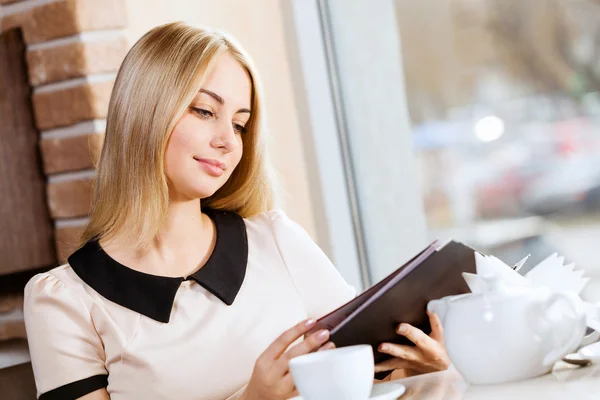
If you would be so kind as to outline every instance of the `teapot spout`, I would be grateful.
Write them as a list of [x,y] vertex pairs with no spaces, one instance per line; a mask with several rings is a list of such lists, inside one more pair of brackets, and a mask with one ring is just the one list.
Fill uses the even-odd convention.
[[437,315],[440,319],[443,325],[446,315],[453,301],[455,301],[467,297],[473,296],[473,293],[466,293],[464,294],[447,296],[442,298],[429,301],[427,305],[427,310]]

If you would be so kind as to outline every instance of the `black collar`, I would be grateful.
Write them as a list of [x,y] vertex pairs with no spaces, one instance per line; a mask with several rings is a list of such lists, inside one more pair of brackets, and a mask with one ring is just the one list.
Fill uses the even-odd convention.
[[[143,273],[122,265],[108,255],[101,247],[97,241],[90,241],[71,255],[68,259],[68,263],[80,278],[100,294],[109,300],[160,322],[168,323],[176,293],[181,284],[186,278],[180,277],[165,277]],[[205,265],[187,278],[197,282],[227,305],[231,305],[239,292],[245,276],[248,256],[248,244],[244,220],[236,213],[204,209],[203,211],[214,221],[216,228],[216,242],[214,250]]]

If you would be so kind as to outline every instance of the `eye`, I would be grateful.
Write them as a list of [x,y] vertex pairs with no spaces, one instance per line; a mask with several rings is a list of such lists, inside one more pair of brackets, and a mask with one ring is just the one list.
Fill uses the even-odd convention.
[[238,133],[242,134],[246,133],[247,130],[246,127],[239,124],[233,124],[234,130]]
[[214,113],[208,110],[207,110],[200,108],[192,107],[192,110],[201,117],[201,118],[206,119],[214,117]]

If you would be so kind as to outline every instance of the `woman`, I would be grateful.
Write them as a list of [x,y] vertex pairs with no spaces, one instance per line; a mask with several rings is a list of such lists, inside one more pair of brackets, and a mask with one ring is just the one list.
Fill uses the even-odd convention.
[[[110,102],[104,146],[99,161],[90,220],[80,248],[71,255],[65,265],[34,277],[25,288],[25,318],[38,394],[43,399],[142,399],[163,398],[192,399],[286,399],[296,394],[288,368],[288,359],[319,349],[334,348],[325,330],[302,338],[318,318],[352,298],[355,294],[303,229],[272,207],[272,194],[263,155],[261,92],[254,67],[240,47],[223,34],[174,22],[151,30],[132,47],[119,70]],[[404,334],[417,344],[416,349],[388,344],[385,352],[396,356],[377,370],[404,368],[436,370],[447,367],[447,358],[439,337],[430,337],[408,325]]]

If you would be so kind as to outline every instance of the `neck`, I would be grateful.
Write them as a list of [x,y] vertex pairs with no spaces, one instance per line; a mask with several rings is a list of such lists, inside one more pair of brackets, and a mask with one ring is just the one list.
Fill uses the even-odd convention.
[[134,252],[130,249],[120,247],[117,240],[101,245],[108,254],[119,262],[133,269],[146,273],[164,276],[187,276],[195,271],[205,263],[212,251],[215,239],[213,225],[209,217],[201,213],[200,199],[181,201],[171,201],[164,224],[159,234],[152,242],[147,250],[143,252]]
[[194,200],[178,201],[171,201],[164,224],[158,236],[154,240],[150,248],[159,251],[166,249],[175,249],[196,248],[207,230],[206,227],[211,228],[212,226],[208,218],[202,214],[199,199]]

